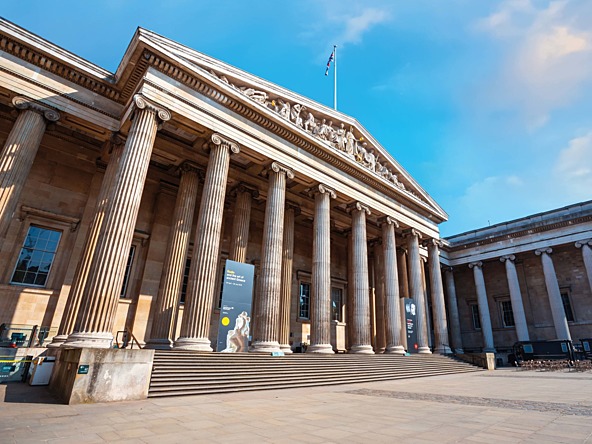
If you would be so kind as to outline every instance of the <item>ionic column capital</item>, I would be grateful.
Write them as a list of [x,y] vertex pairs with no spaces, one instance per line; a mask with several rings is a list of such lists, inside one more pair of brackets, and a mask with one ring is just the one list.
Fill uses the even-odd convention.
[[232,190],[231,195],[235,196],[239,193],[248,193],[250,194],[252,198],[257,199],[259,196],[259,190],[254,186],[241,182]]
[[301,214],[301,209],[300,205],[294,202],[288,201],[286,201],[286,210],[290,210],[294,211],[294,215],[297,216]]
[[369,207],[365,205],[358,201],[347,205],[346,210],[348,213],[352,213],[358,211],[366,213],[366,215],[370,215],[371,213]]
[[514,254],[509,254],[511,255],[504,255],[500,257],[500,261],[503,263],[504,263],[508,260],[512,262],[514,262],[516,258]]
[[446,265],[441,265],[441,269],[443,272],[447,272],[452,273],[454,272],[454,267]]
[[474,269],[474,268],[478,268],[481,269],[483,265],[483,262],[481,261],[475,261],[477,262],[472,262],[468,264],[469,268]]
[[201,179],[203,179],[204,173],[203,169],[201,168],[196,164],[192,162],[188,161],[184,161],[179,167],[179,172],[182,174],[186,173],[191,172],[195,173],[199,175]]
[[335,190],[329,187],[324,184],[320,183],[312,188],[308,194],[312,197],[318,194],[328,194],[329,198],[331,199],[335,199],[337,195],[336,194]]
[[430,238],[423,241],[422,244],[425,247],[434,246],[438,248],[441,248],[443,244],[441,240],[434,238]]
[[288,179],[294,179],[295,175],[292,169],[278,162],[274,161],[270,166],[269,170],[274,172],[275,173],[281,173],[285,174]]
[[535,254],[538,256],[540,256],[543,254],[549,254],[549,255],[553,252],[552,248],[548,247],[550,248],[543,248],[535,250]]
[[581,240],[576,242],[575,245],[576,248],[581,248],[586,245],[592,247],[592,239],[588,239],[586,240]]
[[41,114],[47,121],[54,122],[59,120],[61,116],[59,112],[53,108],[46,105],[33,99],[23,96],[17,96],[12,99],[13,106],[19,110],[29,110]]
[[218,133],[214,133],[211,135],[210,142],[205,143],[203,147],[207,149],[213,147],[211,145],[224,147],[228,149],[232,153],[237,155],[240,151],[240,146],[237,142],[222,135]]
[[385,224],[394,226],[394,228],[399,228],[399,223],[393,217],[389,216],[384,216],[377,219],[380,226],[384,225]]
[[146,109],[155,113],[161,122],[165,122],[171,119],[171,114],[169,110],[158,104],[148,99],[140,94],[136,94],[133,98],[132,106],[136,108],[141,110]]
[[422,236],[421,232],[414,228],[411,228],[404,230],[403,233],[402,232],[403,238],[416,237],[421,240]]

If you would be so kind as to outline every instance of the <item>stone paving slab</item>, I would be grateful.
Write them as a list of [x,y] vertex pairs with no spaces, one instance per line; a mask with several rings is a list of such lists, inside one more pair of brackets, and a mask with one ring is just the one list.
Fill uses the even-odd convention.
[[0,443],[168,443],[332,443],[442,443],[446,442],[499,443],[592,443],[592,373],[577,375],[498,370],[498,371],[349,385],[153,399],[141,401],[69,406],[58,404],[43,387],[30,387],[23,384],[0,384]]

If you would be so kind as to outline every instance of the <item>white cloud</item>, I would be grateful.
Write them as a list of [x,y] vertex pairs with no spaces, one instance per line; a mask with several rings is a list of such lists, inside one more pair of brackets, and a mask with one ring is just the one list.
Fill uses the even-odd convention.
[[592,190],[592,131],[587,134],[570,140],[568,146],[559,152],[554,172],[555,180],[565,193],[571,196],[576,200],[590,199]]
[[358,43],[361,41],[363,34],[370,30],[375,25],[386,22],[390,19],[390,12],[384,9],[372,8],[367,8],[352,16],[347,17],[344,21],[345,28],[338,40],[342,46],[348,43]]

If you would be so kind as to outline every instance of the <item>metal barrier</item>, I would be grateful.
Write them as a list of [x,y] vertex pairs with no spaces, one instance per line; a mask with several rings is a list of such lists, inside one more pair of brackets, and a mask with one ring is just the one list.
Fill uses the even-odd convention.
[[56,329],[44,326],[20,324],[8,324],[4,323],[0,325],[0,347],[18,348],[23,347],[43,347],[45,341]]

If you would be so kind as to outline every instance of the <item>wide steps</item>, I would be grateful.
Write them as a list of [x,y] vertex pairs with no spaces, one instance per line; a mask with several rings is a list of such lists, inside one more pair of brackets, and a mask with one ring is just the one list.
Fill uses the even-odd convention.
[[149,397],[155,397],[223,393],[252,390],[307,387],[412,378],[478,371],[477,367],[445,357],[437,355],[414,355],[405,357],[396,355],[315,355],[297,354],[280,357],[273,357],[266,355],[245,354],[199,353],[172,351],[156,351],[149,393]]

